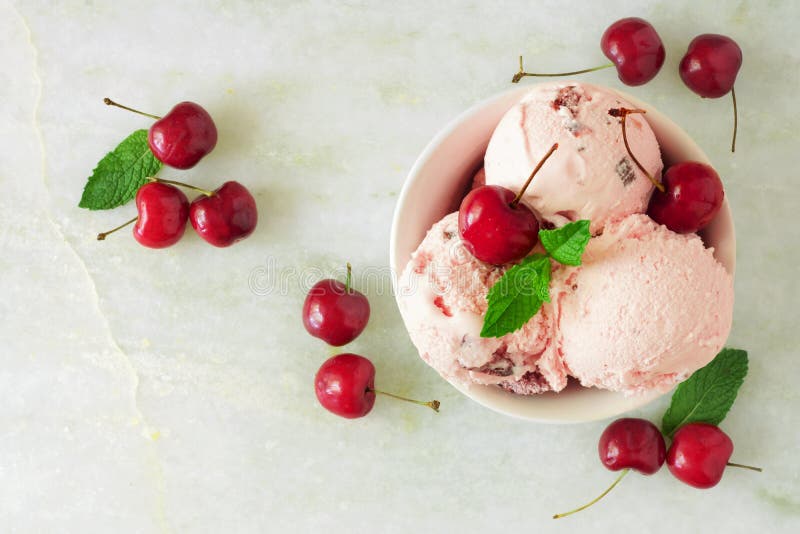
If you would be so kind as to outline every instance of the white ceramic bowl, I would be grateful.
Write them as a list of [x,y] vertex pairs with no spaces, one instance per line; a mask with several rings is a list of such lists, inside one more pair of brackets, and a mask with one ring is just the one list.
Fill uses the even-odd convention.
[[[491,135],[502,117],[531,87],[525,86],[502,93],[473,106],[451,122],[433,138],[416,161],[401,191],[393,219],[390,244],[390,258],[395,283],[429,228],[446,214],[457,210],[475,171],[479,168]],[[591,421],[615,416],[646,404],[660,395],[651,394],[626,398],[622,394],[598,389],[581,387],[572,383],[562,392],[528,396],[516,395],[495,386],[474,385],[467,387],[455,383],[451,384],[470,398],[495,411],[520,418],[546,423],[569,423]],[[646,117],[659,142],[665,166],[680,161],[693,160],[711,164],[707,157],[692,139],[667,117],[650,106],[623,92],[617,91],[628,102],[647,111]],[[714,247],[716,257],[732,275],[735,267],[735,233],[730,209],[726,199],[718,215],[701,234],[707,245]]]

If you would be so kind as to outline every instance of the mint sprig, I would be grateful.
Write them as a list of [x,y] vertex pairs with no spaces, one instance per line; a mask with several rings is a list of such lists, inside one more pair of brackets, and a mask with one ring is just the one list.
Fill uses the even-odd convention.
[[94,210],[111,209],[122,205],[133,199],[137,191],[146,181],[146,177],[155,176],[162,167],[162,163],[157,160],[149,148],[147,140],[147,130],[142,129],[134,132],[125,139],[112,151],[102,158],[88,179],[78,207]]
[[487,295],[488,307],[481,332],[481,337],[501,337],[522,327],[538,312],[544,302],[550,302],[549,288],[551,277],[551,258],[565,265],[580,265],[580,259],[591,236],[589,231],[590,221],[581,220],[554,230],[540,230],[539,237],[549,254],[534,254],[525,258],[518,264],[507,270],[504,274],[490,289]]
[[539,233],[539,238],[543,246],[552,258],[564,265],[577,266],[581,264],[581,257],[591,236],[589,229],[590,221],[586,220],[580,220],[566,225],[561,228],[553,230],[541,230]]
[[551,270],[550,261],[546,255],[536,254],[526,258],[520,263],[512,267],[491,287],[487,296],[489,304],[480,335],[484,337],[500,337],[521,327],[536,314],[542,305],[543,301],[549,301],[549,286]]
[[662,432],[669,437],[680,427],[690,422],[701,422],[717,425],[724,419],[734,401],[748,371],[748,358],[746,350],[724,348],[710,363],[693,374],[676,388],[670,405],[662,418]]

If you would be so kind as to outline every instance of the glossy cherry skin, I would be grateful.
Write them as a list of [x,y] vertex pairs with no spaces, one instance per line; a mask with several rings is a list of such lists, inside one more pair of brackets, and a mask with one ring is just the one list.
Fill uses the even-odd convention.
[[628,86],[635,86],[645,84],[656,76],[665,61],[665,51],[662,41],[653,26],[641,18],[632,17],[621,19],[608,26],[601,39],[601,48],[604,54],[615,64],[619,79]]
[[311,335],[320,339],[333,346],[342,346],[357,338],[367,325],[370,315],[370,305],[365,295],[351,288],[348,293],[345,284],[333,279],[326,279],[320,281],[313,286],[306,297],[302,312],[304,326]]
[[171,111],[152,125],[148,134],[148,144],[155,157],[168,166],[179,169],[188,169],[194,166],[206,155],[213,150],[217,142],[217,129],[210,115],[200,106],[192,102],[180,102]]
[[219,188],[215,190],[211,196],[201,195],[192,202],[189,215],[192,226],[199,235],[210,244],[219,247],[227,247],[251,235],[255,229],[258,221],[258,212],[254,198],[247,188],[235,181],[228,181]]
[[666,455],[666,447],[664,439],[658,428],[647,420],[635,418],[622,418],[611,423],[601,435],[598,445],[600,459],[604,466],[613,471],[624,469],[633,469],[647,475],[653,474],[659,470],[664,463]]
[[710,488],[718,484],[722,477],[724,471],[733,451],[733,441],[719,427],[705,423],[690,423],[678,429],[667,454],[667,464],[670,471],[676,478],[691,486],[702,489]]
[[539,224],[532,210],[521,202],[514,207],[510,206],[516,195],[510,190],[500,186],[490,185],[473,189],[462,201],[459,211],[459,234],[469,252],[480,261],[496,265],[501,265],[524,258],[538,242]]
[[133,236],[142,245],[152,248],[165,248],[178,242],[184,233],[189,213],[189,203],[185,194],[179,189],[171,185],[160,183],[147,183],[138,189],[135,199],[138,212],[138,218],[133,228]]
[[679,74],[686,86],[702,97],[713,98],[718,98],[728,93],[732,88],[742,63],[742,50],[735,41],[727,36],[715,34],[703,34],[694,38],[691,42],[679,65]]
[[375,400],[374,385],[375,369],[372,363],[367,358],[351,353],[344,353],[333,357],[324,362],[315,376],[315,392],[320,404],[330,412],[345,418],[358,418],[367,415],[373,407]]
[[647,214],[657,222],[678,233],[689,233],[698,231],[711,222],[721,207],[724,197],[723,185],[716,171],[708,165],[702,163],[689,161],[673,165],[664,173],[662,182],[667,190],[663,193],[656,190],[651,198]]

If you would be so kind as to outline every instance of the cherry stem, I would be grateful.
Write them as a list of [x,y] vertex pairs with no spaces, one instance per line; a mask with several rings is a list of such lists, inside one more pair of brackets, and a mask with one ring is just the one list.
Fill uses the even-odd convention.
[[613,67],[613,62],[596,67],[585,69],[568,72],[558,73],[532,73],[524,72],[523,61],[523,56],[519,56],[519,71],[512,77],[512,83],[518,83],[522,78],[527,76],[534,77],[552,77],[569,76],[592,72],[608,68]]
[[440,403],[438,400],[434,400],[427,402],[420,401],[404,397],[383,391],[372,388],[367,388],[367,392],[371,391],[377,394],[379,394],[394,398],[400,400],[428,407],[438,413],[439,411]]
[[741,464],[731,462],[727,462],[726,466],[741,468],[750,470],[758,472],[763,472],[762,468]]
[[735,149],[737,133],[738,125],[738,117],[737,104],[734,86],[731,87],[731,92],[733,103],[734,123],[732,141],[731,148],[731,152],[734,153]]
[[631,469],[624,469],[612,484],[602,493],[597,497],[588,503],[578,508],[565,513],[558,514],[554,514],[553,519],[562,518],[583,510],[591,506],[600,500],[608,494],[628,473]]
[[554,143],[549,150],[536,166],[514,199],[510,204],[511,208],[516,208],[526,190],[536,174],[551,155],[558,149],[558,143]]
[[351,294],[351,285],[352,269],[351,264],[347,261],[346,267],[347,271],[345,285],[345,290],[347,294]]
[[138,114],[158,120],[162,118],[162,117],[140,111],[120,104],[114,101],[107,97],[103,98],[103,102],[107,105],[114,106]]
[[133,223],[138,220],[138,216],[137,216],[115,228],[111,230],[97,234],[97,240],[100,241],[105,240],[106,236],[119,230]]
[[156,177],[147,177],[147,180],[151,182],[168,184],[173,185],[179,186],[197,191],[209,197],[214,195],[214,192],[210,191],[188,184],[181,182],[171,180],[163,179]]
[[623,141],[626,149],[633,161],[638,167],[660,192],[664,193],[666,192],[665,187],[652,176],[637,159],[632,152],[627,138],[626,119],[627,115],[634,113],[646,114],[646,110],[640,109],[614,108],[609,110],[609,115],[620,118],[622,129]]

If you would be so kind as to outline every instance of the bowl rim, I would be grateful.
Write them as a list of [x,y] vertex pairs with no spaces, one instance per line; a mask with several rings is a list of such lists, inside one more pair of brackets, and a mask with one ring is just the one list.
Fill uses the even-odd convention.
[[[399,280],[405,265],[398,265],[398,246],[403,208],[409,201],[409,195],[421,172],[436,154],[443,143],[465,123],[488,108],[515,95],[521,97],[535,86],[525,85],[496,93],[472,105],[447,122],[430,140],[415,161],[404,182],[396,203],[391,226],[389,245],[392,288],[397,302]],[[625,397],[620,393],[579,386],[583,391],[601,395],[617,402],[609,402],[609,410],[597,409],[586,417],[563,413],[556,417],[537,417],[508,408],[508,402],[496,402],[492,399],[515,394],[503,391],[496,387],[475,385],[467,386],[443,379],[470,399],[498,413],[529,421],[556,424],[588,422],[612,417],[643,406],[668,393],[650,392],[632,397]],[[565,81],[541,83],[576,83],[595,86],[615,93],[633,105],[647,110],[645,117],[649,122],[651,117],[681,137],[683,142],[690,144],[692,152],[696,152],[696,160],[713,166],[709,158],[692,137],[666,115],[651,105],[625,92],[612,87],[580,82]],[[715,219],[725,219],[722,223],[728,225],[730,238],[726,244],[727,248],[724,260],[716,259],[735,277],[736,235],[732,213],[725,194],[722,206]],[[522,402],[531,402],[539,396],[516,396]],[[500,116],[501,117],[519,101],[517,97]],[[544,395],[559,395],[559,393],[548,393]],[[663,141],[657,137],[660,147]],[[618,409],[624,403],[624,409]]]

